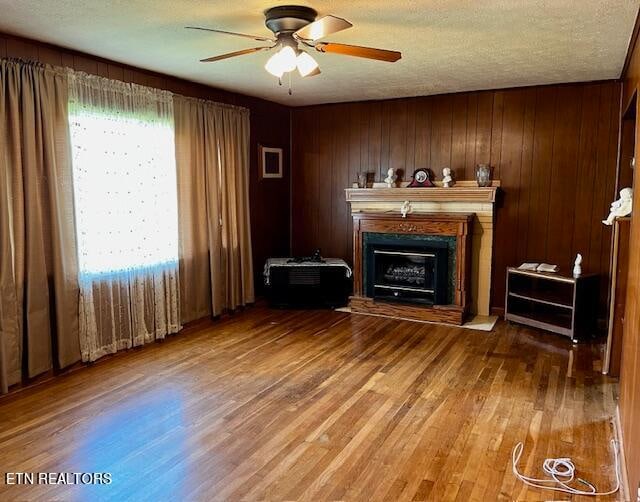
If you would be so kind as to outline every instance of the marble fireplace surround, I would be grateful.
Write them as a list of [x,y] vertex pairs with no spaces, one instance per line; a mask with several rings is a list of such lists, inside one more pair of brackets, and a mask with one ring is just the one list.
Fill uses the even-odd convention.
[[490,302],[493,242],[493,232],[496,195],[500,182],[494,180],[491,187],[478,187],[475,182],[462,181],[449,188],[439,186],[427,188],[362,188],[346,189],[346,200],[350,204],[352,213],[383,213],[401,218],[401,207],[407,200],[410,204],[409,221],[412,214],[431,213],[473,213],[471,249],[471,270],[470,313],[490,316]]

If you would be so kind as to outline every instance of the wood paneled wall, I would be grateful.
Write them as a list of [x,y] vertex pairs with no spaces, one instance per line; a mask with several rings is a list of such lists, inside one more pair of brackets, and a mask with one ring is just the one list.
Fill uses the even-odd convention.
[[344,193],[361,171],[375,172],[376,181],[383,179],[389,167],[404,170],[406,179],[417,168],[431,168],[440,179],[442,167],[450,166],[458,180],[474,180],[474,166],[480,162],[493,166],[495,178],[501,180],[502,192],[497,211],[493,275],[492,306],[500,310],[504,303],[505,267],[527,261],[541,261],[560,264],[563,273],[570,273],[575,253],[583,253],[587,270],[600,273],[602,277],[602,316],[606,310],[611,231],[599,222],[606,216],[615,191],[620,83],[608,81],[465,93],[383,101],[325,105],[296,108],[292,113],[292,240],[294,254],[305,254],[320,246],[325,256],[337,256],[352,262],[350,216]]
[[[290,188],[288,155],[290,140],[290,115],[289,108],[275,103],[230,92],[149,71],[52,45],[0,33],[0,57],[18,58],[66,67],[109,78],[167,90],[183,95],[246,107],[251,110],[250,197],[254,271],[258,292],[262,284],[262,266],[267,256],[281,255],[286,256],[289,251]],[[279,179],[260,180],[258,170],[258,144],[282,148],[287,154],[284,160],[284,177]]]
[[[631,231],[629,243],[629,258],[627,284],[627,292],[620,376],[620,390],[619,407],[630,492],[632,499],[640,488],[640,317],[640,247],[640,216],[638,208],[640,197],[640,184],[636,176],[634,182],[634,210],[631,222]],[[640,86],[640,47],[637,43],[638,21],[637,19],[634,41],[631,46],[629,63],[624,75],[622,112],[635,117],[635,155],[637,159],[640,142],[640,111],[636,97]]]

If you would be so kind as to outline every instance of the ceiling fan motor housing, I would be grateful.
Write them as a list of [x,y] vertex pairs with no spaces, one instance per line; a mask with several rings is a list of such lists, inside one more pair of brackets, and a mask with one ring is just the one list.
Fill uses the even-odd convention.
[[317,13],[314,9],[304,6],[286,5],[284,6],[279,6],[268,9],[264,12],[266,18],[265,23],[268,28],[275,34],[290,34],[316,20]]

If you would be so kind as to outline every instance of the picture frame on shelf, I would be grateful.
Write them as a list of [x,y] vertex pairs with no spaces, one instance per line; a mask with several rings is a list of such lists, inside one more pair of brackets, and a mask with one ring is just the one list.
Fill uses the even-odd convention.
[[274,147],[266,147],[262,145],[259,145],[259,170],[261,179],[276,179],[283,178],[283,149]]

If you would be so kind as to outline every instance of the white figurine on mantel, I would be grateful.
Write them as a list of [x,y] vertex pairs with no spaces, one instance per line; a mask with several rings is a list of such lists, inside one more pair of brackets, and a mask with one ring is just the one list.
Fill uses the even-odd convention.
[[411,213],[412,211],[411,203],[408,201],[404,201],[400,209],[401,214],[403,218],[406,218],[407,214]]
[[391,188],[395,186],[395,182],[397,178],[394,168],[389,168],[387,174],[389,175],[384,180],[387,185],[388,188]]
[[578,253],[574,262],[573,273],[573,277],[575,278],[579,277],[582,273],[582,269],[581,265],[583,260],[582,255]]
[[612,225],[614,221],[617,217],[621,217],[628,216],[632,211],[632,198],[633,192],[631,188],[623,188],[620,192],[620,198],[612,203],[610,209],[610,213],[607,219],[601,221],[606,225]]
[[442,172],[443,176],[442,183],[443,183],[443,187],[450,187],[453,180],[451,174],[451,169],[447,167],[445,167]]

